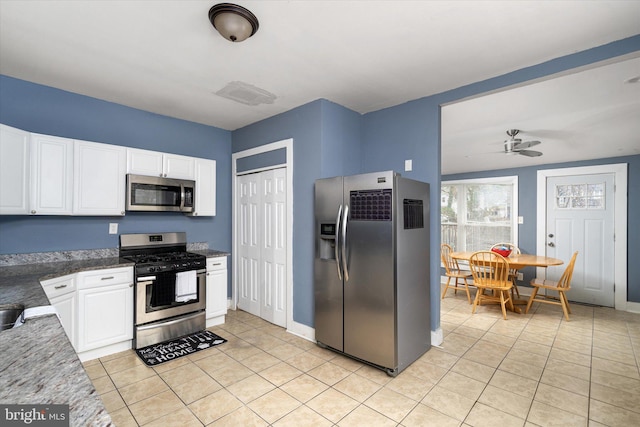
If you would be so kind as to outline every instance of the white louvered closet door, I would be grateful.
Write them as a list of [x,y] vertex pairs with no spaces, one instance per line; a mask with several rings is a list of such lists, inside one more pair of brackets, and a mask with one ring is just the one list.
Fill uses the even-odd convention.
[[286,206],[287,200],[286,177],[286,169],[280,168],[238,177],[238,213],[240,241],[239,247],[238,280],[239,286],[238,307],[279,326],[286,327],[286,281],[287,275],[286,252]]

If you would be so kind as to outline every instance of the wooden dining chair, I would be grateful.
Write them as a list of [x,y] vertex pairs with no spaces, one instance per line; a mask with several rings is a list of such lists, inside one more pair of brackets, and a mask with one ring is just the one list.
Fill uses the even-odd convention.
[[467,283],[467,278],[473,277],[472,276],[471,272],[467,270],[461,270],[456,260],[451,257],[451,252],[453,251],[450,245],[446,244],[441,244],[441,259],[446,271],[447,281],[445,288],[442,294],[442,300],[444,298],[450,285],[451,279],[455,279],[454,285],[450,286],[454,288],[454,294],[457,294],[459,283],[459,279],[462,279],[467,295],[469,304],[471,304],[471,300],[468,281]]
[[[499,302],[501,306],[503,317],[506,321],[506,307],[508,306],[514,312],[513,302],[509,292],[512,288],[513,284],[509,278],[509,264],[508,259],[492,251],[480,251],[472,254],[469,260],[469,264],[474,280],[474,284],[478,289],[473,303],[472,314],[474,314],[477,306],[485,301],[492,302]],[[489,294],[485,294],[485,290],[490,291]]]
[[[515,298],[515,296],[520,297],[519,290],[517,286],[517,276],[518,270],[511,268],[509,273],[509,277],[513,284],[511,292],[512,294],[512,298]],[[490,249],[499,248],[505,247],[511,250],[509,257],[514,254],[518,255],[521,254],[521,250],[513,244],[508,242],[501,242],[493,245]]]
[[[578,252],[576,251],[573,255],[564,272],[558,281],[547,280],[536,278],[532,279],[530,284],[534,287],[526,307],[525,313],[528,313],[531,306],[534,301],[542,303],[557,305],[562,306],[565,318],[569,322],[569,315],[571,312],[566,294],[571,288],[571,283],[574,267]],[[538,290],[540,289],[554,291],[558,292],[558,296],[557,300],[544,295],[537,296]]]

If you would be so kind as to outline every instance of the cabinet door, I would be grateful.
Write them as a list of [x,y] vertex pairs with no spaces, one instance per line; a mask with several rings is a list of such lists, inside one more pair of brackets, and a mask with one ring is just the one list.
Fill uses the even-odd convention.
[[207,268],[206,279],[207,293],[206,318],[210,318],[227,314],[227,257],[219,257],[207,260]]
[[12,215],[29,213],[29,200],[30,140],[30,133],[4,125],[0,125],[0,214],[5,214]]
[[197,216],[215,216],[216,212],[216,161],[207,159],[195,158],[195,179],[196,183],[195,204],[195,209],[192,215]]
[[78,215],[124,215],[125,193],[126,149],[118,146],[84,141],[75,141],[74,158],[74,191],[73,214]]
[[75,274],[68,275],[46,280],[41,282],[42,287],[50,302],[57,310],[64,330],[72,344],[74,348],[77,348],[77,338],[76,334],[77,324],[77,310],[76,281]]
[[64,295],[50,299],[50,303],[55,307],[60,317],[60,320],[64,330],[68,337],[74,348],[77,348],[76,337],[76,310],[77,304],[75,292],[71,292]]
[[30,184],[31,208],[30,213],[37,215],[54,214],[63,215],[72,213],[73,169],[73,140],[45,135],[37,134],[32,134],[31,145],[31,180]]
[[127,173],[149,176],[156,176],[163,177],[163,153],[147,150],[127,148]]
[[78,318],[78,352],[85,351],[133,339],[133,289],[132,284],[122,284],[78,290],[79,303]]
[[163,165],[164,177],[195,180],[195,158],[192,157],[170,154],[165,153],[163,157]]

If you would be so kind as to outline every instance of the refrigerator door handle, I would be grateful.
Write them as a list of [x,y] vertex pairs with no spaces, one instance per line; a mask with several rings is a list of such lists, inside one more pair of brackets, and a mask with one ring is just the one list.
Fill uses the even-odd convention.
[[345,205],[342,223],[342,268],[344,276],[345,282],[349,281],[348,265],[347,258],[348,254],[347,247],[347,231],[348,213],[349,209],[348,205]]
[[340,263],[339,237],[340,223],[340,218],[341,220],[343,206],[340,205],[337,216],[336,220],[335,233],[335,242],[334,247],[336,264],[338,276],[341,281],[342,279],[342,275]]

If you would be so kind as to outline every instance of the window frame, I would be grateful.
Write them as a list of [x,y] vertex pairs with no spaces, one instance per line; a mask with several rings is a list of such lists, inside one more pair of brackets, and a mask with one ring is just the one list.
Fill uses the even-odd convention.
[[[442,207],[442,186],[460,185],[507,184],[512,185],[511,227],[512,233],[512,243],[519,248],[519,237],[518,233],[519,217],[518,204],[519,206],[518,191],[518,175],[512,176],[488,177],[441,181],[441,193],[440,198]],[[463,203],[461,208],[460,203],[466,201],[466,197],[458,196],[458,208],[457,212],[458,218],[458,225],[466,225],[466,203]],[[460,250],[458,247],[460,237],[456,243],[456,250]],[[460,223],[460,217],[464,218],[464,222]],[[441,244],[442,242],[442,232],[441,234]],[[459,232],[456,236],[460,236]]]

